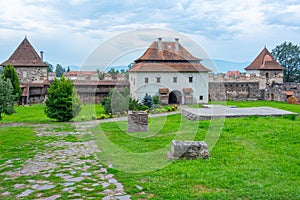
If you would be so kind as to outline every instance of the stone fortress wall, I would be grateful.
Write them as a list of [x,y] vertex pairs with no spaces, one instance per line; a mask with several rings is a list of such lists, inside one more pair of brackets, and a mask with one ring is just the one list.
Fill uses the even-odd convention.
[[210,74],[209,79],[209,99],[214,101],[221,100],[248,101],[246,100],[268,100],[281,101],[286,102],[288,97],[293,96],[300,99],[300,83],[283,83],[283,73],[270,73],[269,78],[265,75],[255,74],[242,74],[238,76],[226,76],[223,74]]

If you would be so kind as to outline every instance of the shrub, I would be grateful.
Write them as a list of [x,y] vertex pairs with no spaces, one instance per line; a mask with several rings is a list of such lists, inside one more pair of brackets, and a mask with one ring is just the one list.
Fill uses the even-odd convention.
[[73,84],[71,81],[62,76],[60,80],[56,79],[54,81],[50,86],[47,93],[48,97],[46,100],[45,114],[50,118],[52,118],[62,122],[63,121],[70,121],[70,120],[78,115],[81,109],[81,105],[80,101]]
[[7,65],[4,67],[3,76],[5,80],[10,79],[13,89],[13,94],[15,95],[15,99],[13,100],[18,101],[20,97],[22,92],[17,74],[13,66],[9,65]]
[[4,113],[8,115],[14,113],[14,104],[16,97],[16,96],[13,92],[13,87],[10,80],[5,80],[0,77],[0,121],[2,118],[2,113]]
[[123,96],[118,90],[114,89],[112,90],[111,91],[109,97],[103,99],[102,104],[106,113],[106,114],[111,113],[115,114],[116,113],[124,113],[124,111],[127,111],[129,106],[129,101],[130,99],[128,95],[128,92],[126,92],[126,89]]
[[136,100],[130,97],[129,100],[129,110],[138,110],[138,109],[140,105],[138,101],[139,100]]
[[153,96],[153,101],[155,105],[160,104],[159,96]]
[[149,107],[145,105],[141,105],[139,108],[139,110],[145,111],[150,109],[149,108]]
[[154,104],[153,100],[151,96],[152,95],[148,95],[147,92],[143,99],[142,104],[146,106],[148,106],[149,109],[152,109]]

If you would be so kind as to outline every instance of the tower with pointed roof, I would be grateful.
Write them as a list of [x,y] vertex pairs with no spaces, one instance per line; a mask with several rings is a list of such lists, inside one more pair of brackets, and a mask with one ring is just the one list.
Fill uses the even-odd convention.
[[45,97],[46,89],[49,85],[47,73],[48,64],[47,66],[42,60],[43,54],[41,50],[41,58],[37,53],[25,35],[24,39],[21,43],[9,58],[4,62],[0,66],[13,65],[17,73],[20,83],[22,90],[22,103],[38,103],[43,101]]
[[266,84],[271,83],[269,82],[274,81],[278,83],[282,83],[283,81],[283,76],[284,70],[285,68],[280,65],[274,58],[271,53],[270,53],[266,47],[263,48],[263,49],[250,65],[245,68],[247,74],[254,74],[259,75],[264,78],[265,78],[266,82]]
[[176,37],[174,42],[162,41],[162,38],[158,38],[158,41],[154,41],[141,57],[136,60],[134,65],[129,71],[129,79],[131,96],[141,101],[146,93],[152,96],[159,96],[161,102],[165,104],[174,104],[208,103],[208,73],[210,70],[201,64],[201,59],[195,57],[189,52],[179,43],[179,39]]

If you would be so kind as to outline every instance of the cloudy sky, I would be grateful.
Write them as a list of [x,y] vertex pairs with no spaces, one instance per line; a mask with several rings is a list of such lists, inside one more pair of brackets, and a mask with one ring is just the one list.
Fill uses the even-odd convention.
[[[0,2],[0,62],[5,61],[16,48],[26,35],[37,51],[44,50],[46,60],[54,65],[60,62],[63,66],[74,65],[82,65],[92,52],[98,47],[115,36],[139,29],[152,28],[169,30],[180,33],[194,41],[205,50],[209,58],[228,60],[238,62],[252,61],[265,45],[270,50],[285,41],[290,41],[295,44],[300,44],[300,4],[298,0],[218,0],[163,0],[157,1],[141,0],[50,0],[12,0]],[[147,37],[146,45],[157,38],[153,37]]]

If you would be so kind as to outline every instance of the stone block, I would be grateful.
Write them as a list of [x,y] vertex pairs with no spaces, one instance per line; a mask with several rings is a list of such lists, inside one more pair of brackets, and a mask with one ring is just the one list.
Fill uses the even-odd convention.
[[145,111],[130,111],[129,109],[128,114],[128,132],[148,132],[148,113]]
[[175,140],[173,142],[172,140],[172,145],[171,156],[174,158],[197,159],[198,158],[205,159],[209,157],[208,146],[204,141],[181,141]]

